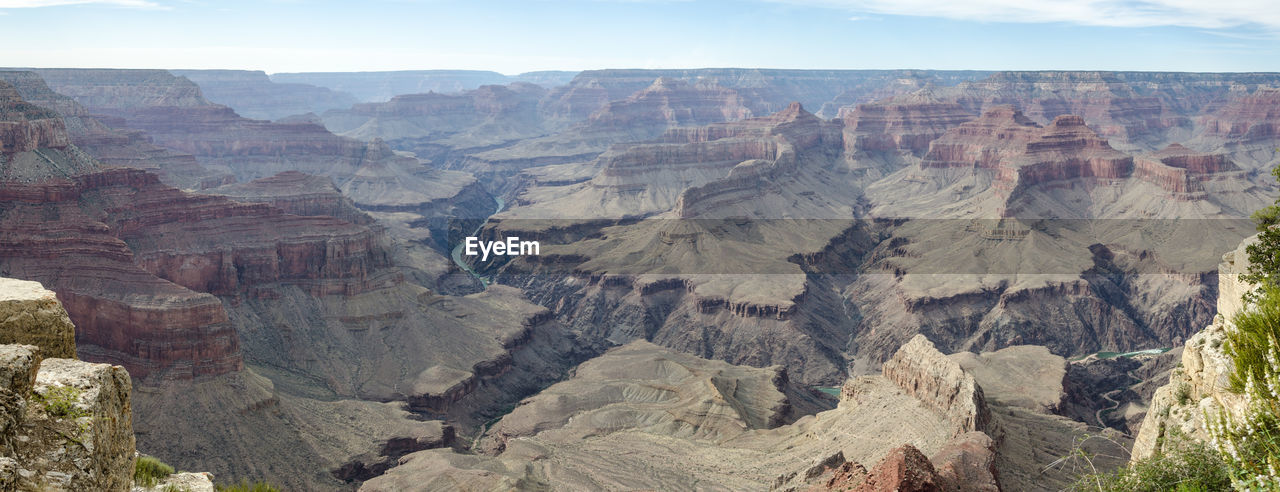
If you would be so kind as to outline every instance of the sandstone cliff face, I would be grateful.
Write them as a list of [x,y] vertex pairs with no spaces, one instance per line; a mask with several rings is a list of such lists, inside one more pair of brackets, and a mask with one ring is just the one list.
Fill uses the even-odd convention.
[[0,278],[0,318],[0,344],[17,344],[34,345],[41,348],[40,357],[76,359],[75,328],[53,291],[47,290],[37,282]]
[[914,397],[946,414],[957,429],[957,435],[965,432],[989,430],[991,419],[982,390],[976,383],[973,377],[964,371],[958,363],[945,357],[922,335],[917,335],[883,365],[882,370],[885,377],[904,389]]
[[28,103],[22,99],[16,89],[6,83],[0,87],[0,121],[0,135],[4,136],[0,141],[0,153],[13,154],[32,151],[42,147],[57,148],[64,148],[70,143],[64,126],[55,112]]
[[121,367],[57,358],[40,360],[39,347],[28,345],[0,345],[0,373],[3,377],[0,388],[4,401],[0,416],[0,488],[7,490],[85,490],[128,491],[133,482],[134,438],[131,425],[130,382],[128,375]]
[[1180,368],[1174,368],[1167,384],[1156,390],[1145,418],[1142,423],[1132,450],[1132,460],[1144,459],[1160,452],[1163,438],[1175,430],[1193,439],[1208,441],[1209,437],[1204,419],[1206,413],[1211,416],[1223,411],[1238,422],[1244,417],[1249,407],[1249,396],[1231,392],[1229,378],[1234,369],[1232,358],[1226,353],[1226,333],[1232,329],[1231,319],[1242,310],[1246,308],[1241,297],[1255,286],[1239,281],[1239,275],[1247,272],[1249,262],[1245,247],[1255,241],[1257,237],[1246,240],[1237,249],[1224,255],[1219,274],[1218,314],[1213,323],[1191,337],[1183,349]]

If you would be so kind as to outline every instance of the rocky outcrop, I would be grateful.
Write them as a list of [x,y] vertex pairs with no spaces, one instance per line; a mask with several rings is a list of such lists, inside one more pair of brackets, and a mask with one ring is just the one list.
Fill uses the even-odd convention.
[[6,155],[32,151],[42,147],[55,148],[64,148],[70,144],[65,127],[56,112],[29,103],[23,100],[16,89],[6,83],[0,86],[0,136],[0,152]]
[[56,296],[37,282],[0,278],[0,344],[26,344],[40,347],[40,357],[76,359],[75,328]]
[[987,110],[976,120],[962,124],[931,143],[920,168],[996,168],[1002,161],[1018,154],[1035,135],[1041,131],[1039,126],[1012,106],[998,106]]
[[962,352],[953,353],[947,357],[954,361],[981,386],[985,398],[1005,405],[1025,408],[1043,413],[1058,413],[1063,405],[1066,394],[1064,388],[1067,375],[1068,362],[1062,357],[1051,353],[1045,346],[1009,346],[999,350],[980,353]]
[[1240,171],[1225,154],[1209,154],[1196,152],[1179,144],[1172,144],[1164,149],[1151,155],[1152,158],[1140,158],[1135,161],[1134,176],[1140,179],[1151,181],[1167,191],[1179,194],[1183,199],[1192,200],[1200,197],[1184,195],[1190,193],[1205,193],[1205,181],[1225,178],[1220,174]]
[[886,378],[903,388],[910,395],[946,414],[957,427],[957,435],[967,432],[988,430],[992,420],[982,390],[971,376],[955,361],[948,358],[938,351],[924,335],[916,335],[883,365],[882,372]]
[[1242,421],[1250,407],[1249,395],[1231,392],[1229,379],[1235,368],[1232,358],[1226,351],[1226,333],[1232,329],[1231,319],[1246,307],[1241,296],[1255,287],[1239,279],[1240,275],[1247,272],[1249,263],[1246,247],[1256,240],[1256,236],[1243,242],[1238,249],[1224,255],[1219,274],[1218,314],[1213,323],[1188,339],[1182,351],[1181,366],[1172,371],[1167,384],[1156,390],[1133,446],[1131,455],[1133,460],[1143,459],[1159,453],[1165,436],[1178,432],[1190,438],[1207,442],[1209,438],[1205,420],[1205,415],[1214,416],[1224,413],[1237,422]]
[[0,420],[0,441],[5,455],[0,458],[0,486],[7,490],[41,490],[46,489],[128,491],[133,481],[135,447],[130,399],[131,383],[128,373],[121,367],[59,358],[41,359],[37,354],[39,347],[25,345],[0,345],[0,391],[5,399]]
[[1085,125],[1083,118],[1071,115],[1059,116],[1038,135],[1026,144],[1025,149],[1016,160],[1000,168],[992,185],[1000,195],[1011,201],[998,213],[1002,217],[1017,217],[1023,210],[1012,201],[1023,189],[1040,186],[1050,182],[1086,178],[1103,180],[1127,178],[1133,173],[1133,158],[1112,148],[1109,144]]

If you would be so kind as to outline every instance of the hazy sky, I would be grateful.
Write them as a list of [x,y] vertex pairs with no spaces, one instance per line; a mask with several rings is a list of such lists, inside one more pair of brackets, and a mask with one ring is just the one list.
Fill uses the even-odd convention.
[[422,69],[489,69],[509,74],[547,69],[743,67],[806,68],[1066,69],[1212,71],[1280,71],[1280,8],[1271,0],[946,0],[934,2],[919,0],[519,0],[515,1],[383,0],[352,2],[293,0],[0,0],[0,66],[160,68],[242,68],[272,72]]

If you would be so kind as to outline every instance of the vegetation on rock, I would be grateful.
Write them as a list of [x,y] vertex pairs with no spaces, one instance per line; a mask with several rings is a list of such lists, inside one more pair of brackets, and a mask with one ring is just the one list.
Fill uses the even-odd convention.
[[216,488],[218,492],[280,492],[280,489],[264,481],[259,481],[252,483],[242,480],[241,482],[231,485],[218,485]]
[[1205,443],[1188,438],[1177,432],[1169,436],[1163,452],[1149,458],[1133,462],[1110,473],[1092,473],[1084,476],[1074,485],[1073,490],[1081,490],[1111,492],[1215,491],[1228,489],[1232,484],[1227,465],[1219,452]]
[[37,393],[36,398],[41,404],[43,409],[48,416],[74,419],[88,415],[88,412],[76,406],[83,391],[74,387],[68,386],[57,386],[49,389],[42,394]]
[[167,477],[175,472],[175,469],[171,466],[162,462],[156,458],[148,456],[141,456],[136,460],[134,478],[135,484],[144,487],[153,487]]

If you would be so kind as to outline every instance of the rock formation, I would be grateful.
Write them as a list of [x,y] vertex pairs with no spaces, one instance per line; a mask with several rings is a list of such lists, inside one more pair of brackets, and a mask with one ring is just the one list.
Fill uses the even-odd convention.
[[841,114],[845,127],[845,151],[905,151],[921,155],[930,148],[930,143],[942,135],[949,129],[973,118],[969,111],[955,102],[939,100],[926,90],[918,93],[860,105],[851,110],[846,108]]
[[163,182],[172,186],[188,189],[198,189],[227,183],[235,179],[232,175],[208,170],[195,161],[194,156],[153,145],[148,137],[139,131],[120,128],[121,123],[116,119],[94,114],[71,98],[51,90],[36,72],[0,70],[0,79],[14,86],[24,101],[58,112],[65,125],[71,142],[104,165],[110,167],[128,167],[148,170],[158,175]]
[[[45,147],[2,155],[35,181],[1,181],[0,268],[7,274],[46,282],[57,293],[78,328],[79,354],[87,359],[122,364],[140,381],[137,402],[143,447],[170,456],[175,465],[208,469],[227,477],[270,478],[289,487],[330,489],[367,476],[405,452],[450,444],[445,427],[413,422],[401,405],[409,403],[468,423],[560,375],[569,360],[567,344],[540,309],[498,289],[455,302],[406,281],[405,266],[395,265],[381,228],[347,207],[351,204],[303,176],[289,175],[235,189],[263,203],[238,203],[223,196],[190,194],[161,184],[155,175],[136,169],[103,169],[71,144],[62,149]],[[281,476],[248,464],[267,462],[317,467],[316,473]],[[273,382],[244,367],[245,356],[288,384],[289,393],[276,391]],[[254,435],[282,445],[271,449],[245,447],[234,436]],[[357,436],[350,433],[349,418],[368,421],[371,430]],[[451,389],[459,372],[467,382],[456,390],[432,392],[438,384]],[[301,212],[334,214],[301,216],[286,213],[273,203]],[[267,198],[263,190],[290,190],[298,191]],[[305,436],[317,443],[303,447],[289,446]],[[322,401],[292,394],[333,394]],[[10,93],[5,101],[20,107],[26,103]],[[70,176],[48,172],[51,164],[69,172]],[[358,399],[399,400],[400,405]],[[384,335],[399,341],[388,347]]]
[[175,75],[187,78],[199,86],[204,96],[212,102],[230,107],[239,114],[248,118],[267,120],[276,120],[284,117],[309,113],[322,113],[328,110],[348,108],[359,101],[349,94],[307,84],[274,82],[264,72],[239,70],[170,70]]
[[0,345],[0,484],[4,490],[40,490],[47,489],[125,491],[132,485],[135,448],[130,400],[131,380],[123,367],[75,361],[75,344],[66,345],[74,327],[52,293],[36,283],[0,278],[0,303],[10,321],[5,326],[6,341],[21,340],[31,343],[27,345]]
[[[642,341],[633,342],[586,363],[570,378],[526,400],[487,431],[477,447],[484,454],[470,455],[447,450],[430,450],[407,455],[386,474],[364,483],[362,490],[531,487],[565,490],[584,488],[687,488],[801,490],[956,490],[1042,489],[1069,483],[1072,475],[1053,470],[1048,453],[1066,452],[1086,429],[1065,420],[986,401],[973,377],[920,336],[887,363],[884,376],[853,377],[842,386],[840,406],[788,423],[764,418],[780,408],[777,403],[802,401],[772,369],[751,369],[677,354]],[[1106,469],[1121,462],[1104,458],[1098,463]],[[948,399],[965,404],[939,408]],[[1087,449],[1115,453],[1090,444]],[[1039,459],[1027,447],[1037,446]]]
[[0,291],[5,295],[0,301],[0,344],[34,345],[40,348],[39,357],[76,359],[75,328],[53,292],[47,290],[37,282],[0,278]]
[[922,335],[917,335],[882,365],[883,376],[903,388],[922,402],[948,415],[959,433],[988,430],[991,418],[982,391],[971,375],[967,374],[956,361],[937,357],[938,353],[931,342]]
[[1181,367],[1175,368],[1169,376],[1168,383],[1156,390],[1135,441],[1131,456],[1136,461],[1159,453],[1164,437],[1176,431],[1192,439],[1208,442],[1209,438],[1204,417],[1224,412],[1237,422],[1244,417],[1249,408],[1249,396],[1230,391],[1229,375],[1234,371],[1234,364],[1225,347],[1226,332],[1231,329],[1231,320],[1240,310],[1248,308],[1243,304],[1242,296],[1254,287],[1240,280],[1240,275],[1247,272],[1249,263],[1246,246],[1257,240],[1255,236],[1241,243],[1239,248],[1224,255],[1219,275],[1220,284],[1217,311],[1214,322],[1189,338],[1182,350]]

